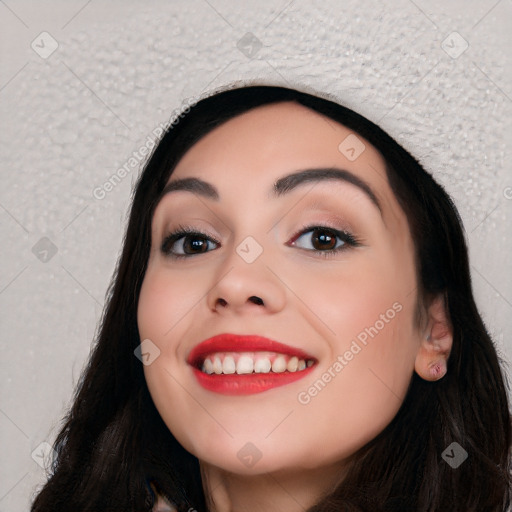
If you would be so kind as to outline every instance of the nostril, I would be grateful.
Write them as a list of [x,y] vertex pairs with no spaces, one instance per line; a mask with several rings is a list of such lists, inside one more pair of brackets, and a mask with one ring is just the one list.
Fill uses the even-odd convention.
[[[256,296],[252,296],[248,299],[252,302],[258,305],[263,305],[264,303],[262,299]],[[217,304],[221,306],[226,307],[228,303],[227,302],[226,300],[222,298],[218,298],[217,300]]]

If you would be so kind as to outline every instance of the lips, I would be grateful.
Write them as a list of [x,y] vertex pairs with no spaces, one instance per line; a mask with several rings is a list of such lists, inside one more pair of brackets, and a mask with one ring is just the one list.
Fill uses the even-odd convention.
[[[241,395],[258,393],[299,380],[307,375],[312,371],[316,361],[314,357],[302,350],[261,336],[251,335],[220,334],[204,341],[192,349],[187,359],[188,364],[192,366],[193,372],[200,385],[206,389],[218,393],[230,395]],[[272,371],[263,369],[265,365],[255,364],[254,373],[249,372],[239,372],[239,366],[235,372],[231,365],[224,365],[224,373],[221,372],[219,365],[222,359],[232,361],[246,360],[251,356],[259,363],[266,359],[272,362]],[[214,361],[215,373],[212,369],[211,361]],[[282,365],[283,361],[290,363],[287,367]],[[226,366],[230,366],[231,370],[226,370]],[[205,372],[205,361],[207,368]],[[260,374],[258,369],[262,368]]]

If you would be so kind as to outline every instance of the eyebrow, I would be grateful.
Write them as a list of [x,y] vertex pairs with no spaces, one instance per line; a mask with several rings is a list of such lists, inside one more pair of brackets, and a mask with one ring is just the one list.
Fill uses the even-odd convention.
[[[329,180],[335,180],[345,182],[354,185],[364,192],[371,201],[379,210],[382,215],[382,208],[375,194],[369,185],[363,180],[349,171],[333,167],[323,168],[307,169],[289,174],[280,178],[274,184],[270,196],[273,197],[280,197],[309,182],[321,182]],[[220,197],[217,189],[211,184],[198,178],[191,177],[171,181],[167,184],[161,194],[161,198],[170,193],[177,191],[188,191],[202,196],[215,201],[219,201]]]

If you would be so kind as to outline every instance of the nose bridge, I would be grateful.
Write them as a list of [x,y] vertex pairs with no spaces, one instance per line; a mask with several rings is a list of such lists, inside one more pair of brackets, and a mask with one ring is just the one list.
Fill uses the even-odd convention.
[[258,271],[268,271],[265,267],[265,262],[267,261],[268,237],[265,232],[266,226],[264,215],[255,212],[259,206],[255,203],[251,205],[248,205],[245,211],[239,211],[231,226],[233,238],[233,243],[230,247],[231,251],[227,258],[229,267],[236,266],[234,267],[249,271],[251,266],[256,266]]
[[225,310],[237,310],[249,307],[261,306],[269,310],[277,311],[284,306],[285,296],[284,286],[277,278],[267,265],[271,263],[262,239],[263,235],[257,235],[261,241],[257,240],[255,236],[248,235],[239,240],[237,240],[227,254],[223,264],[222,276],[209,293],[209,304],[212,309],[221,307]]

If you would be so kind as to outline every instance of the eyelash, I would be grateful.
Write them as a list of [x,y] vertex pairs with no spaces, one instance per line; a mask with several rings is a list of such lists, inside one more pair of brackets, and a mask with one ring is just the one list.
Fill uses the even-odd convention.
[[336,237],[340,239],[344,244],[336,248],[322,251],[313,249],[304,249],[304,250],[315,253],[325,258],[333,257],[337,254],[348,249],[362,245],[361,240],[357,238],[352,234],[345,230],[340,230],[330,226],[326,225],[310,224],[306,224],[297,231],[292,237],[292,243],[302,235],[311,231],[320,230],[326,231],[331,233]]
[[[347,231],[343,230],[339,230],[326,225],[314,225],[305,225],[292,236],[292,243],[302,235],[310,231],[321,230],[327,231],[331,233],[336,237],[343,241],[343,245],[336,248],[323,251],[312,249],[303,249],[303,250],[316,253],[325,258],[333,257],[338,253],[346,250],[352,247],[357,247],[361,245],[361,241]],[[194,235],[204,238],[216,244],[220,244],[220,242],[210,235],[209,235],[189,226],[179,225],[177,230],[167,235],[164,239],[161,245],[161,252],[172,259],[177,259],[186,258],[199,255],[205,253],[189,254],[174,254],[169,250],[175,242],[187,236]]]
[[198,235],[207,239],[214,242],[214,243],[219,244],[220,242],[213,237],[205,233],[201,232],[194,228],[187,226],[179,224],[177,230],[167,235],[164,239],[161,246],[161,251],[167,256],[173,259],[178,259],[191,257],[192,256],[197,256],[193,254],[173,254],[169,249],[175,242],[182,238],[186,236],[193,235]]

